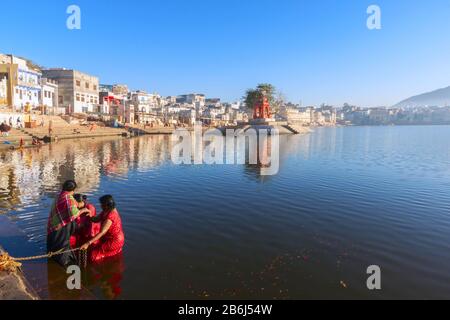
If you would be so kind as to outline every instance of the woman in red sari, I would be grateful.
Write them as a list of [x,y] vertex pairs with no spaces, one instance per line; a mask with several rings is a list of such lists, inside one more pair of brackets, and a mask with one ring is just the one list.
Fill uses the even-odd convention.
[[101,223],[101,231],[97,235],[87,242],[80,248],[83,250],[89,250],[89,262],[99,262],[107,258],[115,256],[121,253],[125,240],[120,216],[116,208],[115,201],[111,195],[107,195],[100,198],[101,207],[103,211],[96,217],[91,219],[92,222],[97,223]]
[[90,219],[96,217],[96,210],[95,206],[88,202],[87,195],[76,194],[72,197],[77,201],[78,205],[78,209],[88,209],[91,213],[88,215],[84,215],[75,220],[77,223],[77,228],[74,235],[71,236],[70,241],[72,248],[77,248],[84,244],[92,238],[96,236],[100,231],[101,225],[98,223],[93,223]]

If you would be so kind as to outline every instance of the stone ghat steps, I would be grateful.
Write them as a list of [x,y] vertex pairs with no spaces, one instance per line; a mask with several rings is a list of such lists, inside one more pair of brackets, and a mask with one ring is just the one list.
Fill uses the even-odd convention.
[[[151,128],[135,127],[129,127],[128,132],[132,132],[136,135],[154,135],[161,134],[165,135],[172,134],[175,130],[174,128],[170,127],[157,127]],[[192,131],[192,129],[186,128],[188,131]]]
[[128,133],[125,132],[117,131],[113,131],[115,132],[104,132],[86,133],[82,133],[72,134],[74,133],[68,134],[58,134],[54,136],[57,136],[58,140],[69,139],[93,138],[100,137],[101,137],[122,136]]
[[[52,127],[52,131],[56,134],[56,133],[69,132],[79,131],[80,132],[95,132],[99,131],[106,132],[125,131],[125,129],[117,128],[105,127],[101,127],[97,126],[96,128],[92,129],[88,127],[84,126],[71,126],[69,127]],[[48,134],[48,127],[43,127],[45,128],[24,129],[22,130],[30,134],[44,134],[42,133]]]
[[[24,133],[43,139],[44,137],[49,136],[49,128],[50,120],[52,123],[52,135],[61,138],[68,136],[74,136],[78,137],[83,136],[93,136],[116,135],[121,135],[126,132],[126,130],[117,128],[105,127],[97,125],[93,128],[90,126],[85,126],[77,124],[70,124],[64,120],[60,117],[45,116],[47,117],[41,119],[36,119],[38,126],[32,129],[28,128],[27,129],[23,129]],[[42,119],[44,120],[44,126],[40,126]]]
[[[88,128],[80,126],[58,127],[53,129],[53,137],[57,137],[58,140],[104,137],[121,136],[129,135],[126,130],[118,128],[98,127],[92,131]],[[35,129],[12,129],[8,137],[4,136],[0,136],[0,150],[15,149],[20,146],[21,139],[24,143],[23,147],[32,147],[32,141],[34,136],[42,140],[48,135],[48,128],[37,128]]]
[[58,126],[58,125],[63,126],[70,126],[70,125],[67,121],[62,118],[58,116],[38,116],[37,115],[36,120],[39,125],[42,119],[44,120],[44,125],[48,125],[49,121],[52,121],[52,124]]
[[[42,140],[49,135],[49,125],[51,120],[52,126],[52,136],[61,140],[64,139],[72,139],[89,138],[115,136],[121,136],[128,135],[127,130],[119,128],[102,127],[98,125],[92,131],[90,126],[84,126],[77,124],[70,124],[65,120],[58,116],[47,116],[33,115],[33,119],[36,123],[37,127],[32,129],[28,128],[24,128],[18,129],[14,128],[10,131],[8,136],[0,136],[0,150],[15,149],[19,147],[22,139],[24,147],[32,147],[32,141],[34,136]],[[43,121],[43,126],[40,125]]]
[[5,142],[9,142],[13,143],[18,142],[22,139],[25,141],[31,141],[33,137],[21,131],[16,129],[12,129],[9,133],[9,135],[7,136],[1,136],[0,134],[0,144],[2,144]]
[[289,130],[293,133],[298,134],[304,134],[311,133],[311,129],[308,127],[299,126],[299,125],[288,124],[283,127]]
[[32,136],[26,133],[25,133],[21,130],[16,129],[12,129],[10,132],[9,136],[0,136],[0,151],[2,150],[15,149],[20,147],[20,143],[22,139],[23,142],[25,147],[31,147],[33,138]]
[[[58,137],[58,139],[75,138],[87,137],[108,136],[119,136],[127,133],[127,131],[122,129],[110,128],[96,128],[95,130],[91,130],[87,128],[71,126],[70,128],[53,128],[52,136]],[[48,129],[40,130],[42,129],[26,129],[26,132],[31,135],[37,137],[41,139],[49,135]]]

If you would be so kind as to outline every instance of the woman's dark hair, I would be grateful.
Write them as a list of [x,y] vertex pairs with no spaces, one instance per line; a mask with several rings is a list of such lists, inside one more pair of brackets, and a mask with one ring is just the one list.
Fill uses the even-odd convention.
[[102,196],[99,200],[102,206],[103,204],[107,209],[111,211],[115,209],[116,208],[116,204],[113,197],[110,195],[104,195],[106,196]]
[[66,192],[70,192],[74,191],[77,187],[77,186],[76,182],[72,180],[67,180],[69,181],[64,182],[62,189],[62,190]]
[[73,195],[74,199],[78,202],[83,202],[84,200],[84,196],[80,194],[77,194]]

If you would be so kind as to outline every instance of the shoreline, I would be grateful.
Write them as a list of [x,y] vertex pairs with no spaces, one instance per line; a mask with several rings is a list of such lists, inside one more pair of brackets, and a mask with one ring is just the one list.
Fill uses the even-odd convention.
[[[86,133],[73,133],[69,134],[67,132],[60,132],[56,131],[53,136],[57,141],[83,139],[93,139],[111,137],[122,137],[127,138],[148,135],[169,135],[178,129],[171,127],[143,128],[135,126],[129,126],[131,127],[113,128],[108,128],[108,132]],[[40,145],[27,144],[21,147],[17,143],[17,141],[11,141],[10,144],[0,144],[0,152],[15,151],[29,149],[37,149],[44,146],[50,145],[56,142],[43,143]],[[281,134],[307,134],[312,132],[312,127],[303,127],[292,125],[287,125],[288,129],[283,128],[284,132]],[[34,133],[23,130],[24,135],[28,135],[26,142],[30,142]],[[227,127],[204,127],[203,130],[216,129],[223,131],[223,129],[228,129]],[[45,136],[36,136],[40,141],[44,140]],[[187,127],[186,130],[191,131],[195,130],[191,127]],[[243,126],[242,128],[256,127],[249,124],[249,126]],[[236,129],[241,127],[228,127],[230,129]],[[76,127],[70,129],[76,130]]]
[[[38,145],[27,144],[21,147],[17,145],[17,141],[13,142],[9,144],[0,144],[0,152],[11,151],[15,151],[29,149],[38,149],[38,148],[50,145],[53,143],[57,143],[57,141],[76,140],[79,139],[91,139],[113,137],[127,137],[130,135],[125,131],[117,128],[118,132],[111,133],[89,134],[79,134],[65,135],[59,136],[57,132],[54,136],[58,139],[56,141],[47,143],[43,143],[42,141],[44,137],[39,138],[42,144]],[[27,143],[31,141],[27,139]]]
[[[55,262],[47,259],[42,259],[24,262],[19,270],[12,272],[0,271],[0,300],[96,300],[97,298],[92,292],[83,285],[80,290],[69,291],[66,286],[67,275],[64,269]],[[28,242],[28,239],[23,230],[16,225],[10,218],[8,214],[0,215],[0,253],[6,252],[12,256],[16,257],[31,256],[41,253],[39,248]],[[50,280],[46,277],[50,271],[56,275],[56,279]]]
[[[0,284],[1,282],[0,291],[0,300],[40,300],[40,298],[34,293],[34,289],[32,289],[22,272],[19,271],[15,272],[0,272]],[[0,255],[3,251],[0,246]]]
[[[0,271],[0,300],[41,300],[35,289],[31,284],[25,274],[22,267],[20,269],[12,272],[4,271]],[[0,215],[0,231],[2,238],[21,237],[24,235],[22,233],[6,215]],[[6,253],[8,251],[3,247],[5,243],[0,243],[0,254]],[[11,252],[7,253],[11,255]]]

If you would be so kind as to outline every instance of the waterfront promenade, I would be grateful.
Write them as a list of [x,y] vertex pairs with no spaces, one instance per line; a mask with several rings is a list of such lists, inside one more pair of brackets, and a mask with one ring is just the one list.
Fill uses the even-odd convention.
[[[51,135],[53,139],[59,140],[103,137],[116,136],[123,136],[128,134],[126,129],[122,128],[116,128],[101,126],[97,124],[91,125],[82,125],[78,123],[69,123],[59,116],[33,116],[36,120],[36,126],[33,128],[15,127],[10,131],[8,136],[0,136],[0,150],[16,149],[19,148],[22,140],[23,148],[34,147],[33,143],[33,138],[36,138],[41,141],[50,135],[49,131],[50,123],[52,130]],[[24,118],[24,115],[17,114],[12,118],[14,119],[13,123],[16,127],[16,123],[15,119],[18,117]]]

